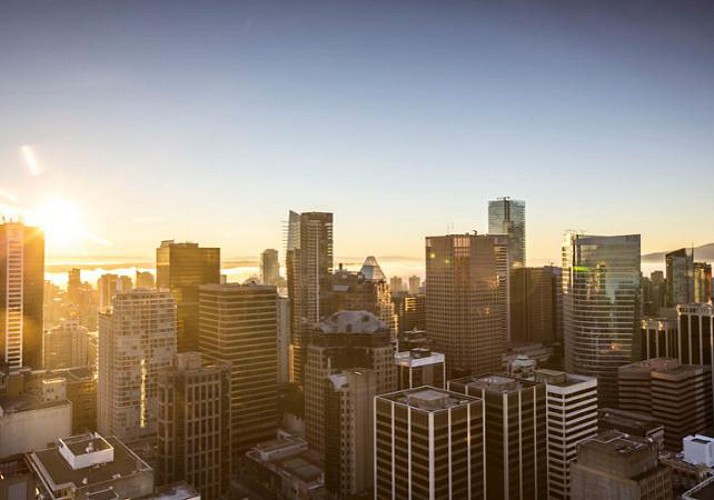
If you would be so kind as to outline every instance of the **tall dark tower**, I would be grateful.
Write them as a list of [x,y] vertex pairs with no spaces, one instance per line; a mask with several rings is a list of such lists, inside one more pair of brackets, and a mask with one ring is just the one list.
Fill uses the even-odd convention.
[[2,356],[1,362],[5,362],[11,371],[27,366],[37,369],[41,368],[42,359],[43,311],[44,277],[44,234],[40,228],[26,226],[19,222],[5,222],[0,224],[0,352]]
[[302,386],[304,382],[304,368],[306,361],[306,351],[307,339],[320,320],[322,310],[326,310],[326,302],[329,298],[328,293],[334,263],[333,250],[333,214],[324,212],[308,212],[300,214],[290,211],[288,224],[286,261],[288,284],[288,292],[290,300],[291,334],[290,359],[290,380]]
[[427,334],[432,341],[434,349],[445,354],[448,374],[452,378],[460,374],[481,374],[499,370],[501,366],[501,356],[505,349],[507,314],[508,237],[498,235],[455,234],[457,235],[426,237],[426,318]]
[[198,286],[206,284],[218,284],[220,280],[220,248],[201,248],[197,243],[178,243],[171,240],[161,242],[160,247],[156,249],[157,288],[170,290],[176,301],[178,312],[178,352],[193,351],[198,351],[198,303],[199,297]]

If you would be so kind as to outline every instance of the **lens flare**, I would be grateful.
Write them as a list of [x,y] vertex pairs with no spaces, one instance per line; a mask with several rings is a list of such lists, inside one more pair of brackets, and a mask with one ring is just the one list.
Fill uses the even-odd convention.
[[36,176],[41,175],[41,170],[38,162],[34,152],[31,146],[27,145],[21,146],[21,151],[30,171],[31,175]]

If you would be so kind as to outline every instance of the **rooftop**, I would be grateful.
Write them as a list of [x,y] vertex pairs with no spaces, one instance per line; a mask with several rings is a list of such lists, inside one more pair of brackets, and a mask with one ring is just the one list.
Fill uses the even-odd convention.
[[599,433],[597,437],[582,441],[578,446],[592,448],[608,454],[629,455],[643,452],[649,450],[653,447],[653,441],[631,436],[622,432],[613,430],[610,430]]
[[70,404],[67,400],[57,400],[44,402],[34,396],[27,394],[21,394],[23,395],[9,396],[4,396],[0,397],[0,418],[8,414],[20,412],[60,406]]
[[[32,467],[45,483],[54,491],[69,488],[76,489],[109,481],[141,472],[150,471],[150,467],[125,445],[115,437],[104,438],[98,437],[114,450],[113,460],[108,462],[91,464],[87,467],[74,468],[60,452],[61,445],[28,453],[27,457]],[[78,451],[79,456],[86,451],[88,443],[92,442],[96,446],[106,449],[105,445],[99,441],[95,441],[98,435],[89,433],[84,435],[73,436],[59,441]]]
[[477,388],[488,392],[499,393],[512,393],[521,391],[521,390],[542,384],[535,382],[525,380],[498,374],[491,374],[486,376],[478,377],[471,376],[451,381],[450,383],[462,384],[466,386]]
[[413,408],[431,412],[445,410],[480,401],[482,399],[453,392],[427,386],[423,387],[400,391],[394,393],[378,396],[378,399],[384,399]]
[[333,314],[320,324],[320,330],[324,333],[374,333],[382,331],[388,328],[385,323],[379,319],[372,313],[368,311],[360,310],[362,311],[340,311]]

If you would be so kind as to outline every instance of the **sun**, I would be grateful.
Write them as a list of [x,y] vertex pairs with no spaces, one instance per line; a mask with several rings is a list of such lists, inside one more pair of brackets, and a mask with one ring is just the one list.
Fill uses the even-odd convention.
[[83,218],[82,213],[78,206],[61,199],[47,199],[34,209],[30,210],[26,218],[28,224],[40,226],[44,230],[46,247],[54,251],[68,250],[79,247],[85,236],[86,232],[83,228]]

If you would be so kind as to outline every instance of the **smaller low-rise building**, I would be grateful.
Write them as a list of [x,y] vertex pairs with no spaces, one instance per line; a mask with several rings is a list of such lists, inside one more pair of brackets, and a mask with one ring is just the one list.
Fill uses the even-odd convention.
[[55,446],[30,452],[25,457],[35,478],[36,484],[42,498],[51,500],[134,498],[152,494],[154,490],[154,470],[118,439],[111,437],[105,439],[97,433],[88,433],[64,438],[58,438]]
[[581,442],[578,447],[577,460],[569,466],[571,471],[570,494],[572,499],[595,500],[610,498],[650,500],[670,500],[672,496],[672,485],[671,470],[659,462],[657,446],[651,439],[642,439],[617,431],[601,432],[597,437]]
[[319,500],[325,498],[326,493],[324,469],[318,453],[314,450],[310,450],[306,441],[300,438],[290,437],[284,437],[255,445],[253,449],[246,453],[243,466],[244,478],[254,488],[259,490],[268,497],[283,500]]
[[58,436],[64,436],[71,433],[72,413],[72,404],[64,398],[46,401],[32,395],[23,394],[16,396],[6,396],[0,398],[0,458],[27,452],[34,449],[44,448]]
[[395,361],[398,371],[399,390],[404,390],[419,387],[426,385],[443,389],[446,383],[446,378],[445,357],[443,353],[434,352],[427,348],[423,347],[420,347],[395,353]]

